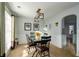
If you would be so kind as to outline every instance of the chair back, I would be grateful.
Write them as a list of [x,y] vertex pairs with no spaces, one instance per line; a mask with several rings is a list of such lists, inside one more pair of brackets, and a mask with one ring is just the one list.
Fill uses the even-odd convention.
[[43,36],[42,35],[41,40],[51,40],[51,36]]
[[26,36],[27,43],[30,43],[31,42],[30,37],[27,33]]
[[51,36],[43,36],[41,37],[42,41],[41,44],[44,44],[48,46],[46,47],[49,47],[51,39]]
[[35,32],[30,32],[30,38],[31,40],[35,40]]

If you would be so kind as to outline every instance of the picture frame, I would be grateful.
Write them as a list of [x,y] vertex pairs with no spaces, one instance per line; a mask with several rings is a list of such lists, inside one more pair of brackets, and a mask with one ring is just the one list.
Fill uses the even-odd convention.
[[27,31],[31,31],[31,23],[24,23],[24,30]]
[[38,23],[34,23],[33,26],[33,30],[35,31],[39,31],[39,24]]

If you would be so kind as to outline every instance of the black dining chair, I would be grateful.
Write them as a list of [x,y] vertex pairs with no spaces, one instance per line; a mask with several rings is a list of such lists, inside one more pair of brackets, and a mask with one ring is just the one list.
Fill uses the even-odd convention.
[[30,36],[26,34],[27,39],[27,43],[28,47],[27,48],[29,49],[28,54],[30,52],[30,48],[33,47],[35,47],[36,44],[32,42],[32,40],[31,36]]
[[36,48],[38,52],[36,55],[36,57],[40,56],[41,57],[50,56],[50,49],[49,51],[50,46],[51,36],[46,37],[42,36],[44,37],[41,37],[41,41],[42,40],[40,44],[40,46],[39,44]]

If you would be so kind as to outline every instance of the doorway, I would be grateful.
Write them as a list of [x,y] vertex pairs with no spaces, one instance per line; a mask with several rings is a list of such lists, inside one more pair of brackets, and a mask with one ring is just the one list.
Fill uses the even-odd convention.
[[71,15],[64,17],[62,21],[62,47],[65,48],[69,48],[69,50],[75,54],[76,54],[76,44],[77,34],[76,30],[77,32],[77,24],[76,19],[76,15]]

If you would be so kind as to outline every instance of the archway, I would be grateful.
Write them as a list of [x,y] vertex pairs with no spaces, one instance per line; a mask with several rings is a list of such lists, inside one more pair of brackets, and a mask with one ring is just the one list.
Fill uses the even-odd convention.
[[75,55],[76,53],[76,46],[77,32],[77,20],[76,22],[77,18],[76,15],[67,15],[69,16],[65,16],[62,20],[62,47],[65,48],[69,48]]

